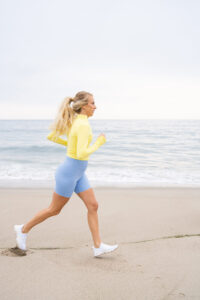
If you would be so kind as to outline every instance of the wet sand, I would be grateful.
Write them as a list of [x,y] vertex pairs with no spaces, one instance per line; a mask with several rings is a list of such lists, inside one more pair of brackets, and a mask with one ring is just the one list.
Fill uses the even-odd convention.
[[0,189],[1,198],[0,203],[1,214],[0,223],[0,299],[43,299],[59,299],[123,300],[200,299],[200,188],[140,188],[128,189],[94,188],[99,207],[98,213],[101,237],[104,243],[112,244],[119,243],[119,248],[114,252],[95,259],[91,248],[93,244],[87,221],[87,211],[85,205],[75,193],[59,215],[50,218],[34,227],[28,235],[27,242],[28,252],[20,252],[16,247],[13,225],[25,223],[40,210],[48,206],[51,200],[53,189]]

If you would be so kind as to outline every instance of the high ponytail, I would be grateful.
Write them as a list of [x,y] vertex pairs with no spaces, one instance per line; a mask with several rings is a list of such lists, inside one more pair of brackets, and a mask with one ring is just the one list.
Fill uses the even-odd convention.
[[[75,118],[76,118],[77,114],[81,113],[81,110],[84,105],[87,105],[88,101],[88,96],[92,96],[92,94],[84,91],[81,91],[76,94],[74,98],[68,97],[64,98],[59,108],[58,112],[54,121],[49,127],[50,130],[54,130],[56,136],[62,135],[66,134],[68,137],[69,131],[70,129]],[[71,104],[72,102],[72,107],[70,106]]]

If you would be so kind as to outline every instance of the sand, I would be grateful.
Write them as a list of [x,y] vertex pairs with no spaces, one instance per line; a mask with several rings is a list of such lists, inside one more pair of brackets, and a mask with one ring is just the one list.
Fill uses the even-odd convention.
[[53,189],[0,189],[0,204],[1,215],[0,224],[0,299],[58,300],[65,299],[73,300],[77,299],[98,300],[143,300],[200,299],[200,188],[140,188],[128,189],[94,188],[95,193],[99,206],[98,212],[101,237],[104,243],[112,244],[119,243],[119,248],[114,252],[95,259],[91,248],[93,244],[87,221],[87,211],[85,205],[75,193],[59,215],[50,218],[34,227],[30,232],[27,239],[28,252],[24,253],[16,252],[15,234],[12,225],[25,223],[40,210],[48,206],[51,200]]

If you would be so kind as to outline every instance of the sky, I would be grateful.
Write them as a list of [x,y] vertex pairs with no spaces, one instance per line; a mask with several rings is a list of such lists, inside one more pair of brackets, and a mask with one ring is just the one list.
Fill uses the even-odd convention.
[[200,20],[199,16],[200,4],[199,0],[126,0],[122,1],[116,0],[72,0],[17,0],[0,0],[0,39],[1,43],[0,60],[0,119],[53,119],[63,99],[67,96],[73,97],[79,91],[87,91],[93,94],[97,108],[93,117],[95,119],[200,119]]

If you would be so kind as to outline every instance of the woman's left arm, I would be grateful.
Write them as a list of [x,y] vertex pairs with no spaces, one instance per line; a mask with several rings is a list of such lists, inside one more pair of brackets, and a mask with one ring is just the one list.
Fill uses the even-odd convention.
[[105,136],[99,136],[93,145],[89,146],[88,145],[89,135],[90,133],[89,126],[84,124],[85,125],[80,126],[77,135],[77,158],[79,159],[83,159],[94,152],[102,145],[106,142],[106,140]]
[[53,131],[49,134],[48,133],[47,139],[54,142],[62,145],[67,146],[68,142],[67,144],[67,140],[65,140],[57,136],[56,137],[56,132],[55,130]]

